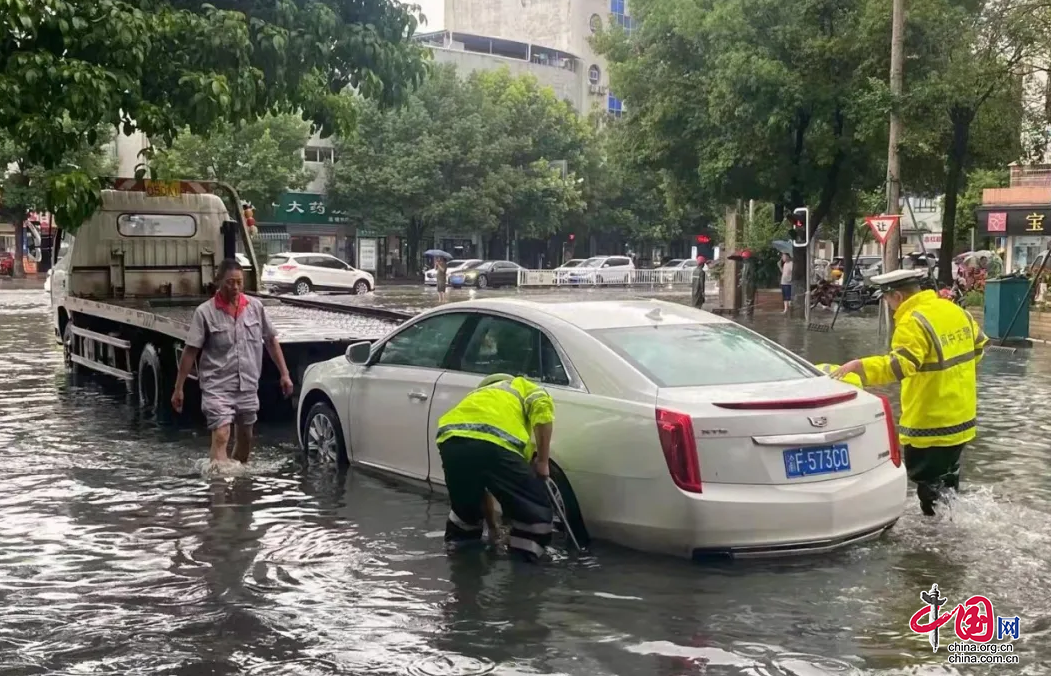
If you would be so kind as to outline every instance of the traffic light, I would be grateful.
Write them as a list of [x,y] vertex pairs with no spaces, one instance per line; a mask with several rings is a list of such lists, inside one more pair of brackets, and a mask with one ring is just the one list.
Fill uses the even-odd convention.
[[802,207],[794,210],[786,217],[789,222],[789,238],[795,247],[806,247],[809,243],[809,209]]
[[695,236],[697,255],[702,256],[707,260],[714,260],[714,247],[712,237],[708,234],[699,234]]

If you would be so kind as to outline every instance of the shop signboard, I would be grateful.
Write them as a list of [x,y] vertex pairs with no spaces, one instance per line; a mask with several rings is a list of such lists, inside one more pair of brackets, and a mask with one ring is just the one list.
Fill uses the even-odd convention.
[[326,195],[314,193],[286,192],[281,197],[278,202],[272,203],[269,209],[260,210],[258,217],[259,222],[293,224],[326,225],[348,223],[349,217],[346,211],[332,209],[326,202]]
[[377,272],[377,240],[372,238],[358,239],[358,255],[357,259],[359,268],[368,271],[373,272]]
[[941,245],[942,235],[939,233],[929,233],[921,235],[923,244],[926,249],[940,249]]
[[1042,236],[1051,235],[1051,205],[1042,205],[1026,207],[1009,206],[999,207],[995,206],[979,207],[976,212],[977,218],[978,234],[984,236],[998,237],[1019,236]]

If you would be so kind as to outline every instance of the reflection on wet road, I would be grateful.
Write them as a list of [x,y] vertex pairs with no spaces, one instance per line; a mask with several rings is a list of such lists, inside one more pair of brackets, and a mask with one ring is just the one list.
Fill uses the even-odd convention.
[[[915,502],[887,539],[819,559],[705,566],[598,545],[588,558],[563,560],[545,568],[517,567],[505,559],[447,558],[440,544],[447,504],[352,471],[340,475],[300,463],[291,432],[279,424],[259,430],[264,443],[245,477],[206,480],[199,470],[207,445],[202,430],[164,427],[140,418],[121,396],[67,376],[49,325],[47,299],[41,292],[0,292],[0,665],[0,674],[409,674],[420,676],[479,674],[664,674],[975,673],[994,669],[946,666],[947,626],[939,654],[907,628],[909,618],[920,606],[919,593],[937,581],[953,606],[973,594],[988,595],[998,615],[1021,616],[1020,665],[995,669],[1040,674],[1051,640],[1051,477],[1051,423],[1044,411],[1051,392],[1051,350],[989,355],[981,367],[980,441],[965,454],[965,491],[948,514],[924,521]],[[755,328],[814,361],[839,362],[878,347],[874,320],[841,316],[834,333],[808,333],[780,315],[756,317]]]

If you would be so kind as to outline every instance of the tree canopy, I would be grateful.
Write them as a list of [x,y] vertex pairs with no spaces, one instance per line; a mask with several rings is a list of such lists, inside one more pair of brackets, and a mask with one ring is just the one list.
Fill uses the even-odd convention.
[[338,142],[338,160],[331,173],[328,192],[335,206],[347,210],[359,225],[370,230],[406,233],[411,261],[415,259],[421,239],[438,226],[451,231],[475,231],[498,237],[544,238],[560,228],[567,217],[583,209],[577,168],[583,163],[591,131],[569,106],[530,77],[512,77],[508,71],[478,72],[461,79],[452,67],[441,67],[399,109],[385,110],[373,103],[363,104],[356,133]]
[[[417,25],[417,7],[387,0],[317,0],[307,3],[265,0],[217,0],[211,4],[184,0],[43,0],[5,3],[0,34],[0,127],[22,144],[26,162],[54,171],[71,151],[95,144],[99,124],[140,131],[166,145],[184,128],[203,134],[219,122],[248,123],[270,112],[294,112],[315,123],[324,135],[348,131],[353,119],[355,98],[344,95],[348,88],[383,105],[400,101],[422,80],[427,70],[423,48],[410,40]],[[98,182],[83,169],[69,168],[49,176],[46,206],[64,227],[74,228],[98,206]]]
[[238,127],[222,120],[206,135],[194,134],[187,129],[169,145],[156,148],[150,162],[150,171],[159,179],[179,179],[194,178],[224,181],[233,186],[243,199],[258,207],[272,204],[285,190],[302,190],[314,177],[314,172],[304,167],[302,150],[310,136],[310,124],[295,115],[283,114],[264,118]]

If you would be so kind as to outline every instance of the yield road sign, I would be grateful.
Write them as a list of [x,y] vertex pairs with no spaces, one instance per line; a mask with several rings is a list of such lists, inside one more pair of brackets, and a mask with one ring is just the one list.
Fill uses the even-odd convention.
[[892,231],[898,224],[900,219],[900,215],[881,215],[879,216],[869,216],[864,219],[872,231],[876,240],[882,245],[885,244],[887,239]]

